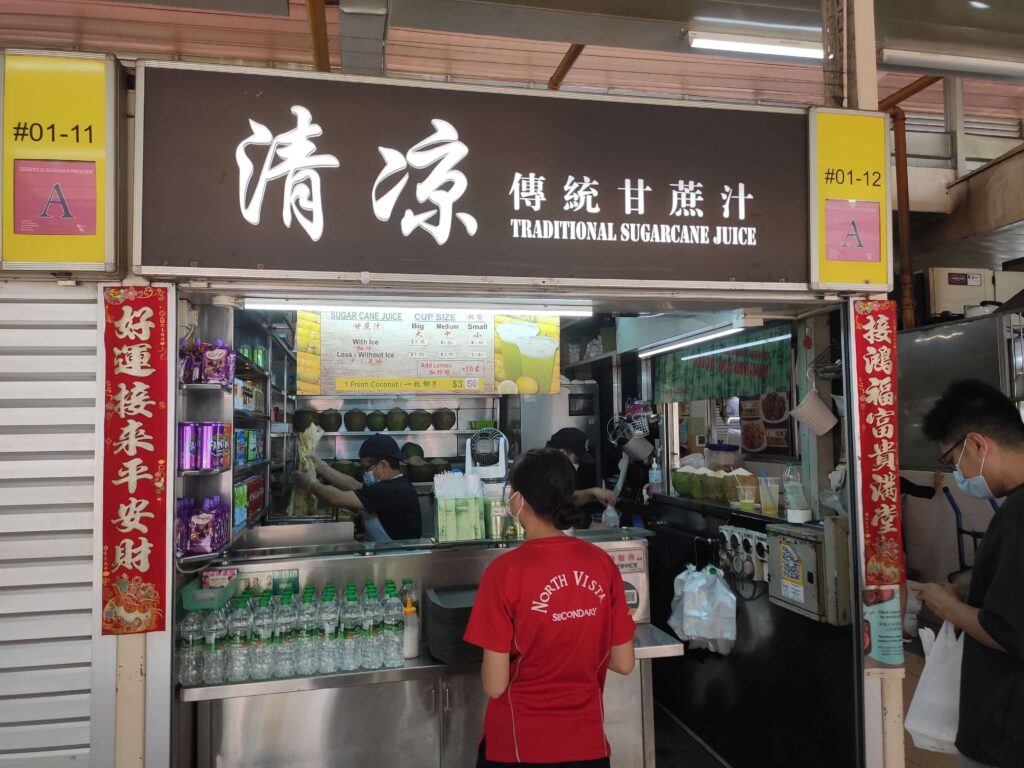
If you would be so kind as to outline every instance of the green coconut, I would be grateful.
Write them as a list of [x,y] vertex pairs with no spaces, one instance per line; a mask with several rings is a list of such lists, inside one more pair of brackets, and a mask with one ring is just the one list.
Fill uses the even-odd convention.
[[400,408],[395,408],[388,412],[386,419],[387,423],[387,429],[390,431],[404,431],[408,429],[409,423],[409,417],[407,412]]
[[440,431],[451,430],[454,426],[456,422],[456,414],[450,409],[445,408],[434,411],[432,418],[432,422],[435,429]]
[[431,482],[435,473],[435,467],[420,456],[410,456],[407,463],[409,479],[413,482]]
[[361,409],[354,409],[347,411],[344,415],[344,421],[345,429],[350,432],[361,432],[366,430],[367,422],[367,415]]
[[382,411],[376,410],[368,415],[366,418],[366,424],[368,429],[373,432],[380,432],[385,430],[387,425],[387,416]]
[[451,464],[449,460],[442,458],[433,458],[429,463],[434,467],[435,474],[450,471],[451,469]]
[[311,425],[317,423],[318,419],[318,415],[316,411],[305,409],[300,409],[295,412],[293,418],[293,431],[299,434],[303,433]]
[[318,424],[326,433],[334,433],[340,430],[342,422],[342,415],[337,409],[328,409],[321,412],[318,417]]
[[408,421],[409,425],[409,429],[416,431],[426,431],[432,426],[432,418],[430,413],[421,409],[410,412]]
[[402,447],[402,453],[410,458],[415,456],[419,458],[424,458],[424,452],[421,446],[413,442],[407,442]]

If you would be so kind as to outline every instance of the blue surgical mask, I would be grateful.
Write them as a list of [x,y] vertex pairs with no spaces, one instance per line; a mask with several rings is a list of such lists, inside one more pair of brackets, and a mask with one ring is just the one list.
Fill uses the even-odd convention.
[[966,447],[967,441],[965,440],[960,456],[955,466],[954,474],[954,479],[960,490],[969,495],[982,499],[994,499],[995,497],[983,475],[984,466],[986,457],[982,457],[981,467],[977,476],[969,478],[965,478],[961,471],[960,466]]
[[364,471],[363,476],[363,485],[368,486],[372,485],[376,483],[376,479],[371,471]]

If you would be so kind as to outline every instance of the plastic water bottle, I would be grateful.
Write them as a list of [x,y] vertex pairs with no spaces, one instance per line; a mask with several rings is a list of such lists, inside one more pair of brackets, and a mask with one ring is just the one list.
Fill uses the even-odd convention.
[[358,669],[361,664],[362,642],[362,611],[353,589],[347,596],[341,610],[340,646],[339,653],[339,668],[343,671],[352,671]]
[[397,596],[397,593],[392,585],[391,591],[387,594],[383,607],[383,666],[392,668],[402,666],[404,662],[404,624],[403,607]]
[[261,597],[253,617],[250,647],[250,677],[255,680],[263,680],[268,679],[272,676],[274,667],[274,647],[273,643],[275,622],[274,611],[271,602],[271,594],[267,591]]
[[284,592],[281,596],[281,601],[275,616],[274,645],[274,676],[279,677],[289,677],[295,675],[295,664],[293,636],[297,616],[296,609],[292,602],[292,596],[290,592]]
[[204,618],[201,611],[191,611],[186,614],[179,627],[179,637],[177,651],[178,677],[179,683],[183,686],[193,686],[200,685],[203,681],[204,629]]
[[230,615],[228,621],[227,654],[227,678],[229,682],[241,682],[249,679],[250,673],[250,638],[253,618],[245,596],[240,596],[236,599],[234,611]]
[[362,626],[363,631],[362,643],[361,666],[366,669],[379,669],[383,664],[383,609],[377,598],[376,589],[372,587],[368,587],[365,598],[365,604],[363,609]]
[[210,611],[204,620],[203,628],[204,638],[203,670],[202,677],[204,683],[208,685],[216,685],[221,684],[225,681],[226,671],[226,652],[225,643],[227,626],[223,610]]
[[296,673],[301,676],[309,676],[317,673],[317,642],[319,637],[317,609],[312,592],[306,591],[303,596],[298,612],[296,627],[294,648]]
[[318,668],[321,673],[329,674],[337,671],[339,662],[338,657],[338,630],[340,609],[335,597],[333,590],[325,591],[324,598],[319,607],[318,615],[319,629]]
[[656,459],[654,459],[648,473],[648,484],[651,486],[651,490],[658,493],[662,492],[662,471]]

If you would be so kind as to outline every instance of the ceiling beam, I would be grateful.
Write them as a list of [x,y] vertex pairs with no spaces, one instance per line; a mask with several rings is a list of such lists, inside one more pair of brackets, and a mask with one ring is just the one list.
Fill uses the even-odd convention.
[[548,85],[548,90],[559,90],[565,78],[582,52],[585,46],[582,44],[572,44],[567,50],[552,76],[549,80]]
[[330,72],[330,65],[325,4],[325,0],[306,0],[306,5],[310,28],[314,68],[320,72]]

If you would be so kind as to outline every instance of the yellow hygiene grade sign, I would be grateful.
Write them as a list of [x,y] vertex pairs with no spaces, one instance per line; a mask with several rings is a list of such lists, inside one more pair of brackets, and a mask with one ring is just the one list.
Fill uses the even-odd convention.
[[2,245],[0,263],[5,268],[31,269],[58,266],[71,270],[101,270],[113,262],[113,157],[108,157],[114,125],[108,125],[108,100],[112,100],[113,62],[108,57],[43,55],[8,53],[3,56],[3,94]]
[[886,114],[816,109],[810,111],[810,139],[811,289],[886,292],[892,289],[892,231],[889,174],[889,120]]

